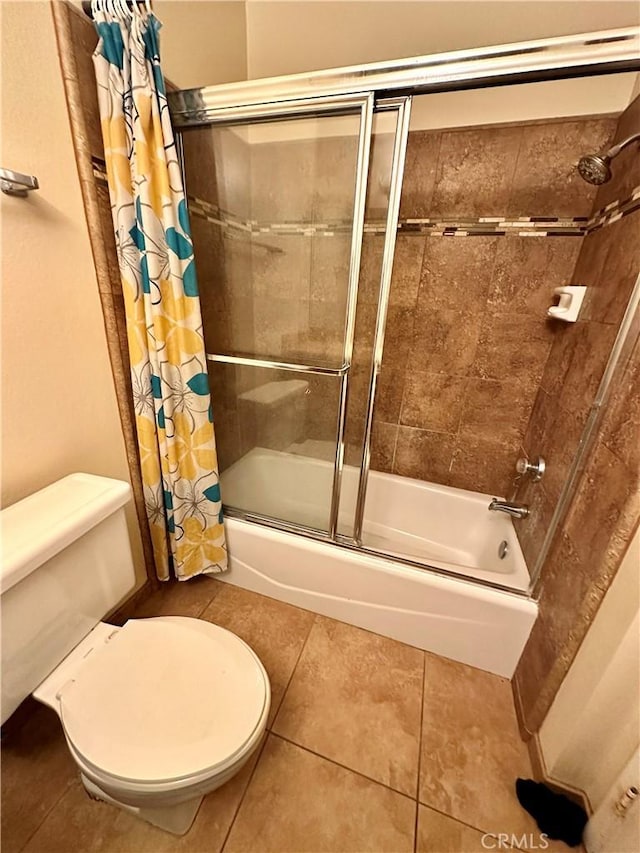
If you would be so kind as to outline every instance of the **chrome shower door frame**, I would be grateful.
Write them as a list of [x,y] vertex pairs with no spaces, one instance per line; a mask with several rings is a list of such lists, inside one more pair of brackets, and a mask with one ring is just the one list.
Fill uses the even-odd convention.
[[412,99],[410,95],[405,97],[384,99],[376,102],[376,111],[395,111],[397,115],[391,170],[390,186],[381,270],[381,274],[374,339],[360,471],[354,517],[353,534],[353,543],[361,547],[367,487],[371,457],[371,440],[377,385],[382,363],[387,315],[390,295],[392,271],[396,245],[401,195],[408,139]]
[[[318,538],[336,541],[341,486],[344,461],[344,439],[349,381],[355,334],[355,319],[362,245],[374,106],[374,95],[370,91],[323,97],[304,98],[292,101],[226,107],[210,112],[205,120],[195,123],[199,127],[210,125],[218,126],[247,125],[276,121],[284,121],[314,117],[328,117],[344,115],[360,115],[356,165],[352,232],[347,289],[346,311],[343,340],[342,364],[337,369],[316,365],[213,353],[206,353],[207,361],[314,374],[337,376],[340,381],[340,388],[336,432],[336,442],[328,528],[327,532],[231,507],[232,514],[250,520],[258,520],[283,529],[309,534],[313,532]],[[183,160],[183,146],[180,138],[178,149]],[[184,162],[182,162],[183,180],[184,176]],[[183,129],[178,127],[178,135]]]
[[229,113],[246,111],[250,105],[281,104],[297,102],[302,98],[369,92],[379,93],[383,97],[450,91],[596,75],[605,73],[640,70],[640,28],[634,26],[433,54],[379,62],[178,90],[167,93],[174,128],[207,124],[225,108]]

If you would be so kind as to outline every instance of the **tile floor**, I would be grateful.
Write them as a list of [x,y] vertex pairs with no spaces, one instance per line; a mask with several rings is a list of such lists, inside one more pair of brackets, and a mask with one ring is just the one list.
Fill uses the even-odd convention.
[[[273,698],[267,737],[248,765],[229,783],[205,799],[190,833],[177,839],[109,805],[89,800],[80,783],[55,714],[41,705],[2,740],[2,853],[107,853],[163,853],[168,850],[195,853],[287,853],[339,853],[373,851],[436,853],[473,853],[491,848],[482,845],[483,833],[514,833],[523,849],[540,847],[538,828],[518,804],[512,787],[516,777],[532,775],[526,748],[519,738],[509,682],[505,680],[385,638],[209,578],[163,588],[140,607],[136,616],[185,615],[206,619],[234,631],[251,645],[263,661],[271,679]],[[568,850],[561,842],[551,842],[550,850]]]

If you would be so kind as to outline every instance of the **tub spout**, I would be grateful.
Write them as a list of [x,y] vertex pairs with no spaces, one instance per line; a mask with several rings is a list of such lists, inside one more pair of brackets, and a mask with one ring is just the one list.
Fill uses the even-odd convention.
[[514,518],[525,519],[529,514],[529,509],[527,506],[503,501],[494,498],[489,505],[488,509],[491,511],[503,512]]

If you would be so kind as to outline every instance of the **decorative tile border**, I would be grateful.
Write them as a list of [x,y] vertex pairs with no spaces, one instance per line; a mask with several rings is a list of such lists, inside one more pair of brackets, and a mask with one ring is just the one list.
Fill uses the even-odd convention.
[[[640,208],[640,185],[626,198],[612,202],[595,213],[591,218],[581,217],[570,218],[548,217],[486,217],[450,219],[444,218],[408,218],[398,221],[398,231],[399,235],[418,235],[451,237],[496,236],[542,237],[565,236],[581,237],[615,222]],[[256,220],[243,220],[211,203],[195,196],[188,195],[190,213],[228,231],[230,235],[252,234],[288,236],[328,237],[351,233],[352,225],[350,220],[339,220],[321,223],[305,221],[285,222],[263,222]],[[364,224],[364,234],[384,234],[386,229],[385,220],[370,220]],[[93,157],[94,176],[100,180],[107,180],[103,162]]]
[[[591,218],[583,217],[568,218],[552,217],[488,217],[448,219],[444,218],[407,218],[398,222],[398,233],[402,235],[416,235],[457,237],[480,236],[505,236],[509,235],[523,237],[583,236],[610,224],[640,208],[640,186],[628,198],[614,201],[594,214]],[[351,233],[351,220],[342,220],[324,223],[299,221],[295,222],[266,223],[253,220],[238,220],[230,214],[203,200],[189,195],[189,208],[193,215],[200,216],[221,227],[252,233],[279,235],[330,236]],[[384,234],[386,227],[384,220],[370,220],[364,224],[364,234]]]
[[640,209],[640,185],[632,191],[631,195],[622,200],[616,200],[595,213],[587,225],[587,233],[591,233],[615,222],[635,211]]
[[398,232],[402,234],[416,233],[431,236],[503,236],[507,235],[524,236],[583,236],[587,222],[587,218],[529,217],[480,217],[476,219],[462,220],[407,219],[399,221]]

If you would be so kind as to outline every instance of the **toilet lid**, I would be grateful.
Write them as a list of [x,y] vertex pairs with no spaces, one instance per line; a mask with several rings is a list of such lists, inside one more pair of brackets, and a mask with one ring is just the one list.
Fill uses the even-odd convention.
[[135,782],[163,782],[192,776],[228,763],[246,746],[262,720],[270,694],[264,670],[256,655],[240,638],[220,627],[198,619],[182,617],[163,617],[130,621],[102,648],[92,653],[76,678],[64,686],[59,694],[62,724],[69,740],[82,759],[108,775]]

